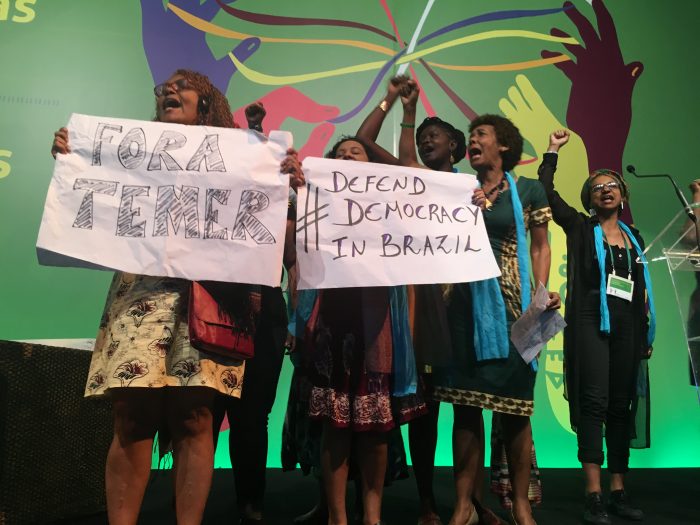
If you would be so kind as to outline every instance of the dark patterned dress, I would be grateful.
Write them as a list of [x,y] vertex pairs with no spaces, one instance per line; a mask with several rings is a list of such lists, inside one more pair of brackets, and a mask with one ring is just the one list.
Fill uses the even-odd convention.
[[103,395],[113,388],[144,388],[202,386],[210,387],[225,395],[240,397],[243,382],[244,362],[201,353],[189,344],[187,316],[190,282],[185,280],[116,273],[110,288],[95,345],[85,392],[86,396]]
[[[321,452],[322,420],[309,418],[309,406],[313,385],[310,379],[310,372],[313,368],[313,363],[309,363],[308,354],[304,346],[303,334],[296,333],[296,313],[292,312],[289,317],[295,320],[290,325],[290,332],[296,334],[296,349],[289,354],[294,367],[283,428],[281,456],[283,470],[294,470],[298,464],[305,475],[312,474],[321,478]],[[389,486],[393,481],[408,478],[407,458],[400,428],[396,427],[388,433],[388,453],[385,477],[385,486]],[[358,471],[355,446],[351,450],[349,478],[354,478]],[[298,298],[307,291],[298,292]]]
[[[501,413],[528,416],[532,415],[534,408],[533,396],[536,374],[529,365],[525,363],[511,342],[508,358],[477,361],[473,344],[474,338],[470,288],[468,282],[454,285],[448,301],[447,312],[453,346],[454,366],[435,374],[434,398],[442,401],[479,407]],[[506,317],[509,328],[521,315],[521,286],[517,255],[516,231],[510,189],[501,194],[491,210],[483,214],[492,249],[502,273],[499,282],[506,308]],[[516,182],[523,209],[525,229],[551,221],[552,215],[542,185],[537,181],[521,177]]]
[[[536,372],[521,358],[511,341],[508,358],[477,362],[473,344],[474,337],[471,294],[468,282],[454,285],[448,300],[447,314],[452,342],[453,366],[434,370],[434,398],[441,401],[483,408],[494,411],[491,440],[491,490],[500,497],[502,507],[512,508],[511,487],[502,434],[499,413],[526,416],[531,416],[534,410],[534,391]],[[513,322],[521,316],[521,285],[517,254],[516,231],[510,189],[501,193],[492,210],[483,214],[492,248],[502,273],[499,283],[505,304],[509,334]],[[526,230],[552,220],[552,214],[540,181],[519,177],[516,183],[523,210]],[[533,443],[531,454],[531,471],[528,497],[533,504],[541,503],[542,491]]]
[[374,431],[385,432],[426,412],[427,408],[420,394],[396,397],[392,395],[393,382],[392,365],[393,354],[389,293],[388,288],[382,287],[367,288],[321,289],[314,313],[310,320],[305,345],[310,354],[311,365],[310,378],[313,385],[309,401],[309,414],[311,418],[325,419],[337,428],[349,428],[355,431]]

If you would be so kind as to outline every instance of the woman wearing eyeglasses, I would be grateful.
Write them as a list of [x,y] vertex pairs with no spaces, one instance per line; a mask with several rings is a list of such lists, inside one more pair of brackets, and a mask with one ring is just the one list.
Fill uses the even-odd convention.
[[[629,451],[632,438],[642,442],[642,447],[648,447],[648,394],[648,378],[646,372],[639,374],[641,360],[650,357],[655,333],[655,315],[651,285],[647,265],[638,263],[637,259],[643,260],[644,243],[638,231],[618,220],[628,198],[628,188],[618,172],[603,169],[595,170],[584,184],[581,194],[582,205],[591,215],[580,213],[565,202],[553,186],[559,149],[569,141],[568,130],[557,130],[550,135],[549,149],[539,169],[539,178],[545,188],[555,221],[567,234],[567,262],[566,327],[564,337],[565,376],[572,428],[577,432],[578,454],[586,479],[584,523],[611,524],[607,511],[630,520],[643,520],[643,512],[631,505],[624,490],[624,476],[628,469]],[[603,460],[603,425],[605,429],[610,486],[607,510],[602,500],[600,479]],[[635,431],[635,415],[647,419]]]
[[[115,274],[108,294],[95,345],[85,392],[86,396],[109,395],[113,405],[114,437],[107,456],[106,487],[108,520],[112,525],[136,523],[150,472],[153,441],[157,431],[162,444],[165,435],[172,441],[177,523],[200,523],[211,484],[213,465],[212,411],[216,394],[240,398],[245,363],[201,353],[189,345],[187,315],[190,282],[182,279],[134,275],[119,272]],[[156,121],[189,125],[201,125],[232,128],[234,123],[228,101],[206,76],[187,70],[178,70],[165,82],[155,87]],[[291,150],[282,163],[282,171],[289,173],[294,187],[304,181],[295,153]],[[63,128],[54,135],[52,155],[69,153],[68,129]],[[253,303],[249,295],[242,300]]]

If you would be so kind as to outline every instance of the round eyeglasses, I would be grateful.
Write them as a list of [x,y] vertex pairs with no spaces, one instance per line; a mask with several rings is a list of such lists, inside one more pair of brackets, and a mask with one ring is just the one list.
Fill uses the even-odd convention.
[[620,183],[613,181],[609,181],[611,182],[596,184],[591,187],[591,193],[598,193],[602,192],[605,187],[609,190],[620,189]]
[[189,89],[189,84],[186,78],[181,78],[171,82],[165,82],[157,85],[152,89],[156,97],[164,96],[168,88],[172,87],[175,92],[178,92],[185,89]]

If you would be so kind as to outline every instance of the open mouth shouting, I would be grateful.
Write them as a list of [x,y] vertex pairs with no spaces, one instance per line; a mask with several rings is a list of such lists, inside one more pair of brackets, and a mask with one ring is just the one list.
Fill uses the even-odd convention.
[[602,203],[608,204],[609,203],[613,203],[615,200],[614,196],[610,191],[609,193],[603,194],[600,199]]
[[477,162],[481,159],[482,155],[482,150],[479,148],[475,146],[469,148],[468,153],[470,162]]
[[434,151],[434,148],[432,144],[424,144],[420,146],[420,152],[422,156],[429,155]]
[[165,98],[162,103],[161,106],[164,112],[167,112],[168,110],[179,109],[182,107],[182,103],[178,97],[174,95],[172,95]]

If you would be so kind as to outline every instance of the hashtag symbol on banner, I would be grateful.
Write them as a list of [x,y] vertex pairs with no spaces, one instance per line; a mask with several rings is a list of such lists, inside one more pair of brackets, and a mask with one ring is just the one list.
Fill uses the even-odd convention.
[[[315,250],[319,251],[319,232],[318,223],[329,216],[329,214],[320,215],[320,212],[329,206],[329,204],[324,204],[319,207],[319,187],[312,188],[311,184],[307,184],[307,189],[304,212],[304,215],[297,219],[297,233],[303,231],[304,233],[304,250],[308,254],[309,232],[309,228],[313,227],[315,239]],[[311,196],[313,190],[314,196],[314,201],[311,205]]]

